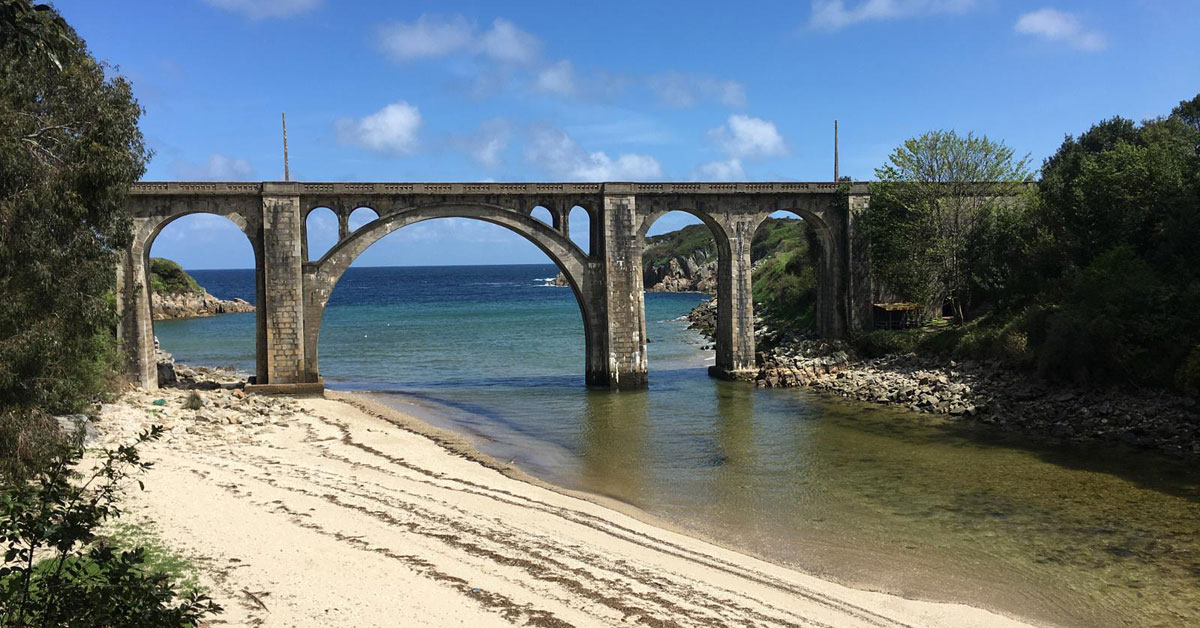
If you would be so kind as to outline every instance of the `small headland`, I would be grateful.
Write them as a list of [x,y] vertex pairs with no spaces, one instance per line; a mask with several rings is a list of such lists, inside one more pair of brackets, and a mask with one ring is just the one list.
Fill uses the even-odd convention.
[[152,316],[154,320],[161,320],[212,316],[220,314],[254,312],[254,304],[238,298],[228,300],[217,298],[201,286],[174,261],[162,258],[150,258],[150,285],[153,295],[151,302]]

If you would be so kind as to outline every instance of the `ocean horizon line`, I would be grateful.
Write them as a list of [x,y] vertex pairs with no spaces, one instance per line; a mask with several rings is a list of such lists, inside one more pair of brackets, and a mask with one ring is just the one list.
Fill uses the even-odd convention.
[[[398,268],[445,268],[484,267],[508,267],[531,266],[558,266],[552,261],[547,260],[546,262],[536,263],[527,262],[523,263],[468,264],[435,264],[413,265],[381,265],[359,266],[352,265],[349,269],[364,269],[368,268],[375,269]],[[186,267],[183,269],[189,272],[199,271],[232,270],[254,270],[254,267],[247,268],[243,267],[215,268],[196,268]]]

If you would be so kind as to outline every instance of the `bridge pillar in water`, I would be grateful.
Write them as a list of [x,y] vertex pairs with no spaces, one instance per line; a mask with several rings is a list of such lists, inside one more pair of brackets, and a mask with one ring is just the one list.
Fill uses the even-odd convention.
[[266,333],[265,364],[266,384],[275,385],[306,383],[316,379],[304,369],[304,300],[302,278],[302,249],[300,197],[291,192],[289,184],[279,184],[283,189],[274,190],[272,184],[264,183],[262,201],[264,302],[258,306],[264,310]]
[[620,184],[606,184],[602,210],[603,278],[600,289],[604,307],[604,341],[606,357],[606,373],[589,373],[588,384],[622,389],[643,388],[648,385],[644,300],[642,276],[641,252],[637,231],[639,223],[635,196],[631,185],[626,195]]
[[730,216],[723,225],[727,242],[718,244],[716,345],[715,365],[709,368],[711,375],[728,379],[741,379],[755,368],[755,351],[751,248],[755,230],[759,222],[755,216]]

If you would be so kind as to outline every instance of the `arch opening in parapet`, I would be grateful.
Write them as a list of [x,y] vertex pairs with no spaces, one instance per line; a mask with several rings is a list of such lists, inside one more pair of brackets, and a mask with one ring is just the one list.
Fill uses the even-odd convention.
[[711,217],[702,213],[683,210],[675,210],[649,216],[641,229],[642,273],[649,366],[655,370],[672,370],[710,366],[715,362],[716,324],[717,317],[714,296],[717,290],[719,260],[729,252],[722,245],[724,233]]
[[315,207],[305,214],[303,239],[305,256],[305,262],[319,259],[339,242],[339,228],[338,217],[332,208],[325,207]]
[[596,234],[593,230],[593,224],[591,213],[583,207],[577,205],[572,207],[568,213],[569,237],[580,249],[586,252],[590,257],[597,254]]
[[348,230],[353,233],[363,226],[379,218],[378,213],[372,208],[363,206],[356,208],[351,212],[348,218]]
[[[179,374],[186,378],[187,372],[182,365],[194,368],[229,367],[243,375],[256,373],[257,324],[254,307],[257,300],[256,255],[252,242],[234,221],[222,215],[199,213],[173,218],[158,226],[146,243],[148,285],[154,336],[163,352],[170,354],[179,365]],[[160,383],[169,384],[174,369],[159,368]],[[160,354],[160,362],[167,362],[167,356]]]
[[[317,281],[333,285],[324,309],[317,313],[316,358],[325,381],[335,386],[369,386],[373,388],[458,390],[532,383],[579,387],[587,350],[588,321],[575,281],[581,272],[580,256],[563,237],[529,216],[498,208],[420,208],[398,211],[358,232],[322,262]],[[570,286],[548,287],[556,272],[572,267]],[[338,259],[347,265],[335,268]]]
[[533,207],[530,211],[530,216],[552,228],[557,228],[558,226],[553,213],[546,207],[540,205]]

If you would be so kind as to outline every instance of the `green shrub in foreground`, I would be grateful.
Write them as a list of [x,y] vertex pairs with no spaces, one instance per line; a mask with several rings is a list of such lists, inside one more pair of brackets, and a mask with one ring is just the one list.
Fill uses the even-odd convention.
[[161,437],[161,425],[140,434],[136,443],[107,451],[104,462],[85,480],[76,470],[84,453],[79,446],[64,446],[30,481],[11,484],[0,498],[0,540],[5,552],[0,574],[0,628],[62,627],[79,628],[151,628],[196,626],[200,619],[221,609],[208,598],[194,591],[181,595],[175,576],[150,566],[145,548],[118,549],[96,535],[102,523],[120,517],[119,500],[121,487],[134,471],[143,473],[151,464],[140,460],[136,446]]

